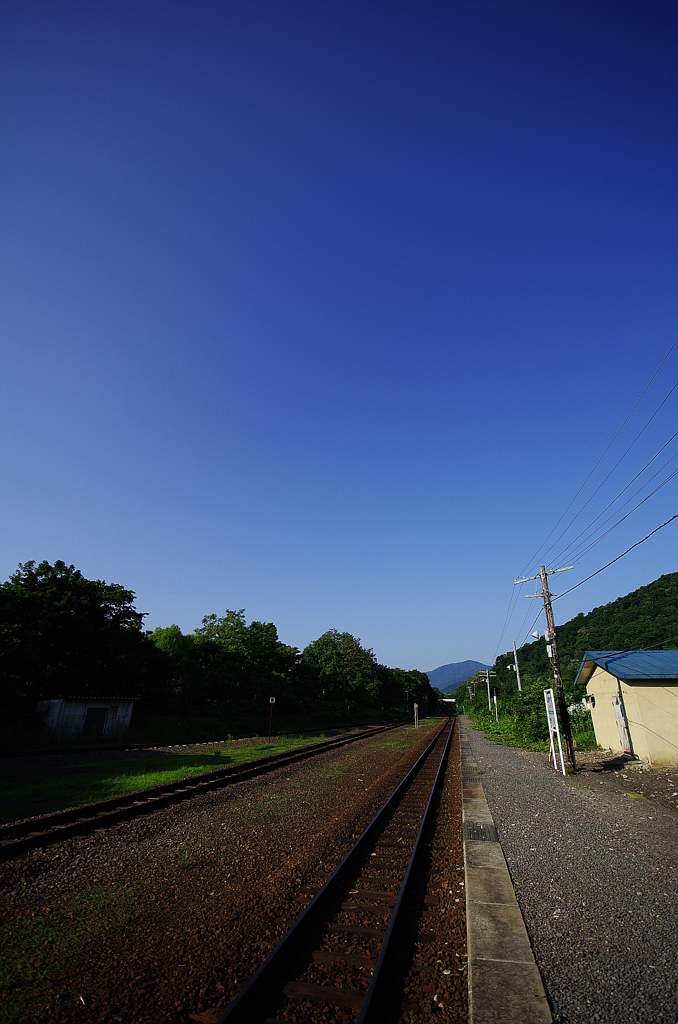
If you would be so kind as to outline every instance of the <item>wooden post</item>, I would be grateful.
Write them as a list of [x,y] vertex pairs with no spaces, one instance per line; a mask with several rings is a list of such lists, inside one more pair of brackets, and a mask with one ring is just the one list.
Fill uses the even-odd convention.
[[516,646],[515,641],[513,641],[514,663],[517,681],[518,689],[520,693],[522,690],[521,682],[518,663]]
[[553,667],[559,711],[562,724],[562,730],[566,748],[566,759],[572,770],[576,770],[576,760],[571,731],[571,724],[566,702],[560,669],[551,599],[545,566],[541,565],[540,574],[542,586],[542,594],[546,614],[548,630],[546,640],[551,649],[551,659]]
[[540,579],[542,584],[542,593],[529,594],[525,597],[543,597],[547,621],[547,632],[546,637],[550,658],[553,666],[558,706],[563,727],[562,731],[566,746],[566,758],[572,770],[576,770],[576,761],[574,747],[571,732],[571,727],[560,670],[551,600],[552,595],[549,591],[547,575],[570,570],[574,566],[546,571],[545,566],[541,565],[539,576],[525,577],[520,580],[514,580],[514,584],[521,584],[530,580]]

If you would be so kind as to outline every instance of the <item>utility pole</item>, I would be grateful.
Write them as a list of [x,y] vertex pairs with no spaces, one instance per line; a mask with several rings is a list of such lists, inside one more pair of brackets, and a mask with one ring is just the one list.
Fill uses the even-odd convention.
[[513,642],[514,662],[514,666],[516,674],[518,689],[519,692],[522,692],[522,689],[520,676],[518,663],[516,645],[514,640]]
[[572,770],[576,770],[576,760],[571,731],[571,727],[560,670],[559,659],[556,643],[556,636],[551,601],[551,597],[558,596],[549,592],[547,576],[559,572],[566,571],[573,568],[573,566],[547,571],[542,564],[539,576],[515,580],[514,584],[540,579],[542,586],[542,592],[528,595],[526,597],[543,597],[547,623],[547,631],[546,635],[547,651],[552,663],[558,703],[562,726],[562,731],[566,747],[566,759]]
[[490,676],[494,676],[497,674],[493,671],[487,670],[482,670],[486,676],[487,689],[488,701],[488,708],[491,713],[492,709],[492,704],[490,690]]

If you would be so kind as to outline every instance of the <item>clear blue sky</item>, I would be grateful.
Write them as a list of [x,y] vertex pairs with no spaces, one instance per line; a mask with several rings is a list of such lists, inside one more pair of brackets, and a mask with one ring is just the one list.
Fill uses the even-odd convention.
[[[596,546],[576,559],[561,551],[642,468],[678,428],[678,390],[672,394],[607,482],[605,477],[678,379],[677,345],[551,540],[540,548],[671,348],[677,329],[678,11],[673,3],[290,0],[7,2],[0,17],[2,425],[0,578],[28,559],[71,562],[85,574],[133,589],[149,628],[175,622],[188,633],[209,613],[245,607],[247,618],[275,622],[282,641],[301,648],[329,628],[352,632],[387,665],[423,669],[470,658],[488,662],[524,637],[539,605],[520,596],[505,625],[515,577],[537,572],[543,553],[589,497],[594,496],[561,542],[544,556],[549,569],[576,561],[575,569],[552,580],[556,594],[576,584],[678,511],[678,478],[671,480]],[[678,520],[554,606],[558,623],[678,569]],[[678,468],[678,458],[645,484],[678,450],[675,439],[599,523],[645,485],[609,526]]]

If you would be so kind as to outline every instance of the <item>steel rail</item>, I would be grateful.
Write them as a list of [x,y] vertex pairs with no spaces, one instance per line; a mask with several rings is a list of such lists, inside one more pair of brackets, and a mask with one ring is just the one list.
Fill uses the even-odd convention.
[[384,975],[384,967],[387,961],[391,940],[400,920],[399,916],[409,884],[412,871],[418,856],[421,838],[429,822],[431,812],[438,789],[442,779],[445,762],[451,743],[456,719],[453,719],[426,806],[406,871],[371,980],[356,1024],[369,1024],[373,1019],[376,1024],[381,1024],[374,1012],[377,1000],[378,991]]
[[191,798],[221,787],[246,780],[361,740],[399,727],[402,723],[383,726],[297,748],[293,751],[270,755],[247,764],[228,766],[160,785],[42,816],[0,826],[0,861],[10,859],[32,849],[58,842],[76,835],[83,835]]
[[398,785],[329,878],[323,885],[267,958],[217,1020],[215,1024],[257,1024],[262,1021],[273,1023],[273,1018],[267,1015],[266,1003],[270,1009],[271,991],[279,996],[285,983],[301,961],[300,947],[308,944],[308,931],[320,929],[319,918],[324,916],[326,922],[328,908],[337,895],[337,890],[365,853],[419,774],[445,730],[449,729],[421,819],[414,844],[369,986],[363,997],[359,1019],[360,1024],[367,1024],[373,1018],[377,1024],[384,1024],[371,1016],[384,966],[388,959],[388,948],[408,886],[424,829],[429,819],[453,734],[455,719],[448,719],[435,735],[405,777]]

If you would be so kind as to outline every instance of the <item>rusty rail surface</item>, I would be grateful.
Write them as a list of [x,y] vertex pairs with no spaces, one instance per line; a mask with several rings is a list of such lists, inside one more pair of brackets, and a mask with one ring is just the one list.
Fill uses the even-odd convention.
[[425,829],[442,779],[456,719],[447,720],[352,848],[265,961],[219,1018],[215,1024],[284,1024],[275,1014],[285,1013],[287,1020],[308,1019],[307,1012],[299,1006],[300,1018],[294,1004],[317,1004],[321,1017],[323,1004],[353,1011],[357,1024],[384,1024],[379,1006],[386,987],[383,980],[388,973],[390,941],[398,927],[398,914],[404,902]]
[[51,844],[73,836],[86,834],[185,800],[221,787],[252,778],[333,749],[400,727],[402,722],[370,728],[357,733],[307,745],[288,752],[270,755],[242,765],[228,766],[172,782],[30,819],[0,826],[0,860],[8,860],[29,850]]

